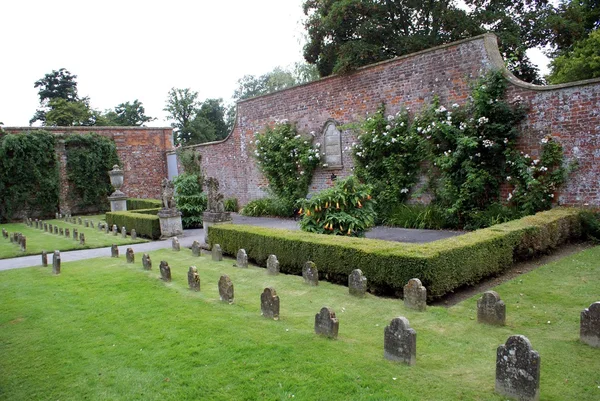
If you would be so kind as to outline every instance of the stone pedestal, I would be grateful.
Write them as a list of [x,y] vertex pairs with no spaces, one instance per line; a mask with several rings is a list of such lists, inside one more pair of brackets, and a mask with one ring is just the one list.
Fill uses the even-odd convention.
[[158,212],[158,216],[160,221],[161,235],[160,239],[164,239],[176,236],[183,236],[183,228],[182,224],[181,213],[176,209],[163,209]]
[[230,212],[203,212],[203,227],[204,243],[208,244],[208,228],[212,226],[224,224],[232,224],[232,218]]
[[111,206],[111,210],[112,212],[119,211],[126,211],[127,209],[127,197],[123,192],[119,191],[115,191],[115,192],[107,198],[109,199]]

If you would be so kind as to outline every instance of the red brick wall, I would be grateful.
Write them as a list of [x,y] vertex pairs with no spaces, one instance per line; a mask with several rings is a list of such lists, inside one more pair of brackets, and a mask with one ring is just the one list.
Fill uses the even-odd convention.
[[[172,128],[122,127],[46,127],[42,128],[22,127],[5,127],[4,130],[9,133],[19,133],[42,129],[60,135],[96,133],[114,140],[119,158],[122,164],[124,172],[124,184],[121,189],[127,196],[137,198],[160,198],[161,186],[161,180],[167,176],[166,154],[173,149],[172,142]],[[57,153],[61,166],[60,171],[61,181],[60,207],[61,211],[71,211],[73,207],[68,200],[69,187],[66,178],[66,157],[63,146],[57,146]]]
[[[418,111],[429,103],[434,95],[439,95],[442,104],[464,103],[470,92],[469,84],[488,70],[503,67],[503,62],[497,48],[495,36],[488,34],[362,68],[350,75],[328,77],[318,81],[259,97],[238,102],[236,124],[231,134],[223,141],[194,146],[202,155],[204,175],[218,178],[225,197],[237,197],[241,205],[266,195],[267,182],[258,171],[251,155],[253,150],[253,134],[263,130],[267,124],[286,119],[296,123],[299,130],[306,133],[314,131],[316,135],[315,141],[323,143],[322,131],[328,119],[343,124],[361,121],[384,101],[391,115],[403,107]],[[541,138],[549,133],[560,139],[569,160],[577,158],[580,168],[569,180],[558,199],[563,204],[590,204],[600,206],[598,177],[600,173],[600,80],[544,87],[525,84],[504,70],[509,83],[508,98],[520,95],[531,105],[531,111],[524,125],[525,133],[522,146],[535,154]],[[352,164],[350,152],[343,152],[343,168],[338,170],[317,169],[310,191],[317,191],[331,184],[331,172],[341,177],[351,174]],[[343,131],[342,136],[343,148],[349,147],[355,139],[351,131]]]

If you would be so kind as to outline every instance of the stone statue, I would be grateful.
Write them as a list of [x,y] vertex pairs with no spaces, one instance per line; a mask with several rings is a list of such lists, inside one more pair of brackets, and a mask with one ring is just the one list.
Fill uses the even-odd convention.
[[215,213],[223,213],[224,211],[223,195],[218,192],[219,188],[219,183],[217,179],[211,177],[206,180],[206,186],[208,187],[207,204],[207,211]]
[[164,178],[161,185],[162,189],[162,193],[163,209],[175,209],[176,207],[174,196],[174,185],[171,181],[166,178]]

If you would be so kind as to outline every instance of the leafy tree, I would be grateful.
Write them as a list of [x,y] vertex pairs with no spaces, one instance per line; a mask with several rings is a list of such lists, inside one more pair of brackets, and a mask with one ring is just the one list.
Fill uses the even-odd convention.
[[229,127],[225,120],[226,109],[223,103],[223,99],[219,98],[220,99],[206,99],[201,105],[197,113],[197,118],[199,117],[212,124],[214,133],[214,140],[224,139],[229,133]]
[[588,38],[576,43],[573,50],[557,57],[551,63],[551,72],[547,78],[550,83],[556,84],[600,77],[600,30],[596,30],[591,33]]
[[296,63],[292,70],[276,67],[271,71],[260,76],[250,75],[246,75],[238,80],[238,86],[233,95],[233,99],[237,101],[270,93],[296,85],[313,81],[319,78],[319,73],[315,66],[305,63]]
[[169,91],[165,108],[163,110],[168,113],[167,118],[174,121],[171,125],[175,130],[174,134],[176,143],[181,143],[188,144],[192,142],[192,132],[190,128],[191,124],[194,119],[198,105],[198,92],[192,91],[188,88],[183,89],[173,88]]
[[49,109],[45,115],[44,125],[49,126],[87,126],[94,125],[95,120],[93,111],[90,108],[86,100],[76,101],[71,101],[61,98],[54,98],[48,102]]
[[[63,68],[53,71],[34,83],[34,88],[39,88],[38,93],[41,108],[36,110],[36,112],[30,121],[30,125],[39,120],[45,125],[48,111],[53,108],[52,102],[61,108],[55,114],[61,115],[60,119],[75,120],[81,117],[81,105],[70,107],[65,107],[65,102],[74,103],[88,100],[86,99],[79,99],[77,89],[76,75],[72,75],[68,70]],[[77,114],[69,118],[65,117],[70,109]],[[56,125],[56,115],[50,125]],[[64,100],[58,103],[57,99]]]
[[156,119],[145,115],[145,109],[140,101],[136,99],[132,103],[128,102],[122,103],[115,107],[114,111],[112,110],[108,110],[103,114],[101,114],[97,117],[95,126],[141,126],[147,122],[153,121]]
[[592,32],[600,27],[600,0],[562,0],[556,9],[548,18],[548,23],[550,30],[549,43],[554,46],[549,56],[556,57],[565,54],[573,50],[576,44],[586,39]]

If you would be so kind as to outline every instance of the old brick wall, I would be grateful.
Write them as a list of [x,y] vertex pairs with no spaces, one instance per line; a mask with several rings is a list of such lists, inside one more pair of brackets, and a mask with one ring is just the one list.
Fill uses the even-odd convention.
[[[114,140],[119,158],[121,161],[124,172],[124,183],[121,189],[127,196],[137,198],[160,198],[162,178],[167,177],[166,153],[173,150],[172,137],[172,128],[124,127],[45,127],[41,128],[29,127],[5,127],[4,131],[8,133],[19,133],[42,129],[60,135],[96,133]],[[64,150],[64,144],[59,143],[56,150],[60,166],[61,190],[59,207],[61,211],[71,211],[76,208],[69,196],[69,185],[66,176],[66,154]]]
[[[302,132],[315,134],[315,142],[323,142],[322,131],[327,121],[335,121],[338,125],[361,121],[384,101],[390,115],[405,107],[417,113],[437,95],[443,104],[464,103],[470,92],[469,84],[490,69],[502,69],[509,82],[508,98],[520,95],[531,105],[531,111],[523,127],[526,133],[521,146],[535,154],[544,135],[551,134],[560,139],[569,160],[577,159],[580,168],[569,180],[558,199],[561,204],[583,204],[600,205],[597,176],[600,172],[600,150],[598,146],[600,130],[600,80],[544,87],[526,84],[513,77],[504,67],[494,35],[487,34],[478,37],[442,46],[362,68],[350,75],[328,77],[315,82],[239,102],[237,106],[236,124],[231,134],[223,141],[193,146],[202,156],[204,175],[218,178],[225,197],[237,197],[241,205],[266,195],[267,183],[256,167],[251,155],[254,149],[251,142],[255,133],[263,130],[266,125],[286,119],[297,124],[298,129]],[[343,168],[334,170],[319,168],[313,179],[310,191],[317,191],[331,185],[331,174],[341,177],[351,174],[352,162],[350,153],[347,149],[343,154]],[[355,139],[352,131],[343,131],[342,136],[343,148],[348,148]]]

